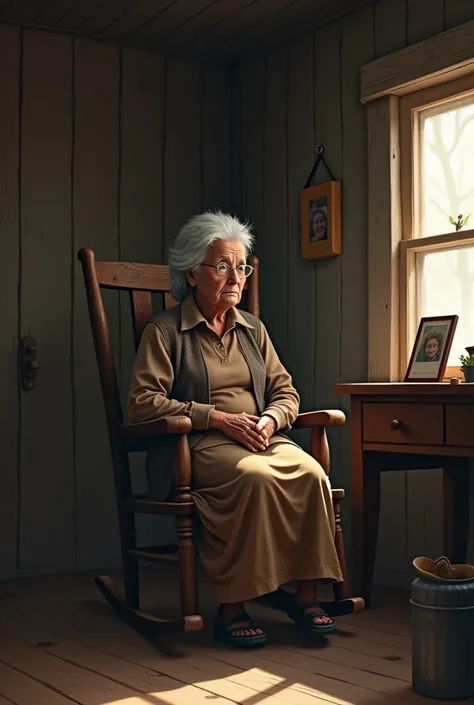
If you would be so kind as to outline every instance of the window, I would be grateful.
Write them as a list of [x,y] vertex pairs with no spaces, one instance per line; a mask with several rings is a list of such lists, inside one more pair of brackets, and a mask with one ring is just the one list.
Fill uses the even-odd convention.
[[[401,191],[402,197],[402,227],[400,289],[400,312],[401,334],[400,365],[402,376],[414,341],[419,319],[423,316],[458,314],[459,320],[448,364],[448,368],[459,368],[459,357],[467,346],[474,345],[474,77],[471,75],[446,84],[409,94],[400,100]],[[457,230],[456,223],[464,221],[471,213],[470,220]],[[449,369],[447,375],[455,374],[455,370]]]

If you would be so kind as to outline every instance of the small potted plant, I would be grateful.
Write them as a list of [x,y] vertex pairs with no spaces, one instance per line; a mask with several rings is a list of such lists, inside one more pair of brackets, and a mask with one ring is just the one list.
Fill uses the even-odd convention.
[[460,355],[461,369],[467,383],[474,382],[474,346],[466,348],[468,355]]
[[449,221],[455,228],[456,232],[458,232],[466,225],[467,225],[470,219],[472,214],[468,214],[467,216],[463,216],[462,214],[459,214],[455,220],[452,216],[449,216]]

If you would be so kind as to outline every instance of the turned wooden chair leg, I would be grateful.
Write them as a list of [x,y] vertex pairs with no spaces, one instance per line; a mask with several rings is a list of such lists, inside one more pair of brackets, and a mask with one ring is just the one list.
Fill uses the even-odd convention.
[[[130,531],[123,535],[123,571],[125,595],[114,584],[110,577],[104,575],[96,577],[95,583],[104,597],[116,613],[118,617],[131,627],[149,638],[200,630],[203,628],[203,621],[198,612],[197,586],[193,532],[193,513],[176,517],[178,542],[182,617],[172,620],[162,619],[139,609],[139,585],[138,560],[128,552],[133,547],[135,525],[129,524]],[[123,531],[125,522],[120,526]]]
[[178,541],[179,568],[180,574],[180,588],[182,617],[197,615],[199,610],[198,603],[198,592],[196,568],[196,554],[194,542],[194,520],[193,516],[177,516],[175,522]]
[[[195,512],[191,511],[176,516],[175,521],[178,543],[178,549],[180,580],[181,608],[183,617],[193,617],[198,615],[198,594],[196,568],[196,557],[194,541],[194,532]],[[184,435],[178,439],[175,450],[174,467],[174,476],[176,484],[175,502],[180,503],[193,503],[193,498],[191,492],[191,459],[188,441]]]
[[333,588],[334,598],[334,602],[321,602],[321,605],[330,617],[336,617],[345,615],[365,609],[365,601],[360,597],[351,596],[349,590],[348,574],[341,520],[340,503],[337,499],[333,499],[336,529],[335,534],[335,546],[343,577],[343,582],[334,584]]
[[349,590],[347,568],[344,541],[341,520],[340,502],[334,502],[335,523],[336,527],[335,536],[335,543],[336,549],[343,576],[343,582],[334,584],[333,589],[335,601],[346,600],[349,596]]

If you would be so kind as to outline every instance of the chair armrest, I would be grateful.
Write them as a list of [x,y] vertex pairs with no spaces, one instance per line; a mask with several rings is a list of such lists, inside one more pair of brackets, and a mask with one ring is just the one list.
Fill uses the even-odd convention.
[[293,429],[304,428],[311,428],[311,454],[320,464],[326,473],[329,474],[330,466],[330,460],[329,449],[326,431],[326,427],[337,426],[342,426],[345,422],[345,416],[343,412],[338,410],[325,410],[323,411],[315,411],[303,413],[299,415],[293,425]]
[[190,452],[186,435],[192,431],[192,423],[190,418],[183,416],[171,416],[152,421],[121,426],[120,432],[122,437],[127,444],[128,451],[146,451],[150,440],[157,437],[168,437],[172,435],[178,436],[172,459],[172,472],[176,493],[169,501],[182,502],[193,502],[190,494],[191,480],[192,473]]
[[183,416],[171,416],[152,421],[127,425],[122,426],[120,430],[121,436],[126,440],[143,440],[151,438],[155,436],[162,436],[174,434],[184,435],[189,433],[192,429],[192,423],[190,418]]
[[326,410],[322,411],[313,411],[299,414],[293,425],[293,429],[310,428],[317,426],[329,427],[334,426],[340,426],[344,425],[346,418],[344,413],[339,410]]

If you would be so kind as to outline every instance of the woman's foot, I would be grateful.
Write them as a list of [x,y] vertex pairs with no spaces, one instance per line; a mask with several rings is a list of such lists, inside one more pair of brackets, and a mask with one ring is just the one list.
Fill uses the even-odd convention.
[[307,618],[312,616],[312,623],[316,626],[325,626],[333,624],[331,619],[324,611],[316,600],[308,605],[308,601],[300,601],[296,596],[295,601],[299,608],[305,605],[304,612],[304,617]]
[[251,617],[247,614],[244,603],[222,604],[217,616],[225,623],[232,624],[234,630],[243,627],[235,636],[260,636],[264,634],[263,630],[260,628],[250,628],[250,624],[254,622]]
[[266,635],[259,625],[253,621],[246,611],[243,603],[230,604],[222,605],[217,614],[214,620],[214,638],[219,641],[232,646],[247,648],[252,647],[263,646],[266,642]]
[[294,621],[316,633],[328,633],[334,630],[335,624],[319,605],[317,595],[317,580],[311,580],[309,581],[299,581],[298,588],[294,600],[294,605],[289,611],[289,615]]

